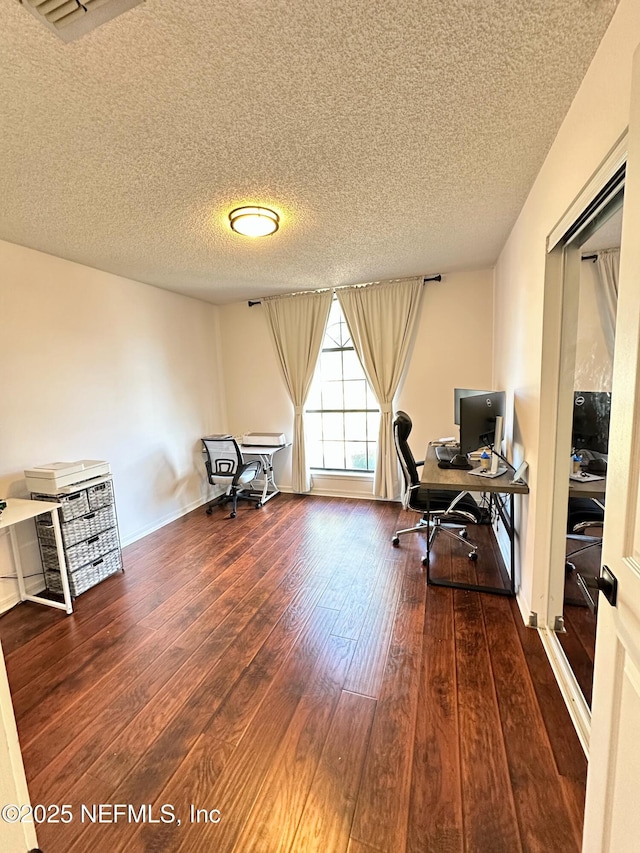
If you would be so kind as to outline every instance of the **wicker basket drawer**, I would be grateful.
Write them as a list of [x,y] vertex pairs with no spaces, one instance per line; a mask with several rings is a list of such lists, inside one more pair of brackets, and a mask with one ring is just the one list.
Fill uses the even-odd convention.
[[[72,572],[110,551],[119,547],[118,533],[115,527],[93,536],[88,539],[66,549],[65,551],[68,570]],[[46,569],[58,569],[58,562],[56,549],[42,544],[41,549],[43,563]]]
[[[90,538],[108,529],[116,526],[114,508],[110,505],[67,522],[63,522],[61,526],[62,537],[65,547],[68,548],[82,541]],[[38,518],[37,523],[38,538],[43,545],[55,546],[55,538],[53,525],[47,516]]]
[[102,483],[92,486],[87,489],[88,502],[90,510],[96,510],[113,503],[113,490],[111,481],[107,481]]
[[[69,574],[69,585],[72,596],[77,596],[89,589],[121,569],[122,565],[121,554],[119,550],[115,550],[74,571]],[[45,570],[45,579],[48,591],[63,593],[60,572],[51,570]]]
[[62,495],[54,496],[42,494],[32,494],[32,499],[58,503],[62,506],[59,511],[63,521],[68,521],[80,516],[87,514],[90,510],[89,502],[86,489],[67,495]]

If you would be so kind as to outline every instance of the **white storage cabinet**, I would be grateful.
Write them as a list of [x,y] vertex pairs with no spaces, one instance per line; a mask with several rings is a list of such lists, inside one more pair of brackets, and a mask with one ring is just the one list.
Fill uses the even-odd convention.
[[[121,548],[118,531],[112,480],[108,477],[84,487],[79,483],[77,490],[54,495],[38,493],[31,494],[33,500],[54,501],[61,504],[60,514],[61,530],[67,566],[71,595],[76,597],[123,568]],[[62,586],[56,551],[53,526],[48,516],[42,516],[35,522],[47,589],[55,593],[62,593]]]

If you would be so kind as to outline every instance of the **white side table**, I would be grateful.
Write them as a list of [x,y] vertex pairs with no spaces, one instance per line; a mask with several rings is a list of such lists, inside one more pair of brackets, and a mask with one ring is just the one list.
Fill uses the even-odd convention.
[[[56,608],[65,610],[67,614],[71,614],[73,610],[72,600],[69,585],[66,562],[57,510],[61,504],[51,502],[23,499],[6,499],[6,507],[0,516],[0,530],[8,529],[18,584],[21,601],[31,601]],[[15,525],[44,514],[50,514],[52,520],[64,599],[64,603],[37,596],[26,594],[23,571],[20,557]]]

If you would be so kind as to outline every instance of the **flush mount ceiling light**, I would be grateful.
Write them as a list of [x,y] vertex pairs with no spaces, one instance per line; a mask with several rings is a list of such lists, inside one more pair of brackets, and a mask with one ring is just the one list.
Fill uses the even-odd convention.
[[279,215],[272,210],[264,207],[250,206],[235,209],[229,213],[230,226],[234,231],[245,236],[254,237],[268,236],[278,230],[279,224]]
[[51,31],[63,41],[68,43],[85,35],[89,32],[143,2],[143,0],[20,0],[23,6],[27,9]]

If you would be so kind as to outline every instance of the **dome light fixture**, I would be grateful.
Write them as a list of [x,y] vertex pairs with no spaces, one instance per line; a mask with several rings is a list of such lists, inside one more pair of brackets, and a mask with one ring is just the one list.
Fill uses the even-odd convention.
[[269,208],[254,206],[248,206],[235,209],[229,213],[229,219],[231,228],[236,232],[245,236],[252,237],[260,237],[269,235],[275,233],[279,227],[279,215]]

